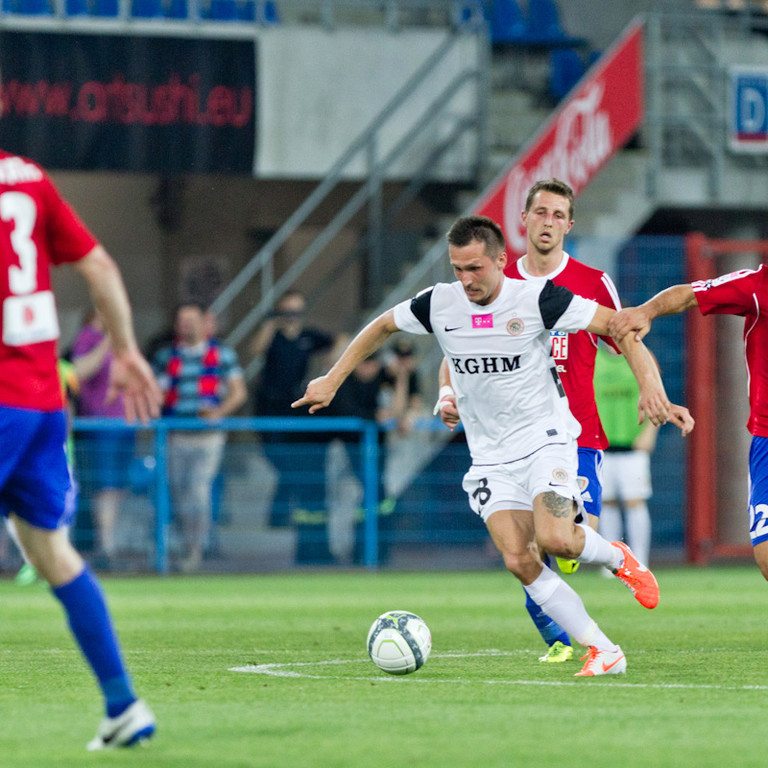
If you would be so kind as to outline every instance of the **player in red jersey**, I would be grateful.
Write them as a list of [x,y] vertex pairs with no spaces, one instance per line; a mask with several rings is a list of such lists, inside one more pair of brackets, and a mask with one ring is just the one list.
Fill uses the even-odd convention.
[[755,559],[764,577],[768,580],[768,355],[768,267],[762,264],[757,270],[742,270],[726,274],[714,279],[673,286],[662,291],[640,306],[626,309],[616,315],[609,326],[611,331],[619,340],[632,331],[636,331],[636,338],[641,339],[648,333],[652,320],[660,316],[677,314],[696,305],[702,314],[729,314],[745,317],[744,334],[745,357],[749,381],[749,395],[750,414],[747,427],[752,436],[749,458],[749,502],[750,538]]
[[[529,189],[522,217],[527,233],[527,247],[525,256],[508,263],[504,271],[508,277],[543,283],[549,281],[614,310],[621,308],[616,288],[606,273],[575,260],[563,250],[564,238],[573,226],[574,197],[570,186],[556,178],[537,182]],[[552,332],[552,355],[568,399],[569,407],[582,429],[578,441],[578,479],[589,525],[597,531],[602,499],[601,470],[604,450],[609,444],[599,418],[594,391],[594,374],[598,337],[618,351],[611,337],[599,337],[585,330],[574,333]],[[549,650],[539,660],[545,662],[563,662],[572,658],[573,651],[568,633],[547,615],[526,593],[526,608]],[[442,366],[440,374],[441,393],[440,416],[450,427],[459,421],[450,389],[447,366]],[[571,573],[579,564],[559,560],[563,569]],[[692,426],[692,421],[682,428],[684,435]],[[686,409],[681,409],[686,419],[690,419]]]
[[85,279],[93,300],[106,320],[114,352],[111,395],[123,394],[128,420],[159,415],[161,394],[148,364],[139,351],[134,334],[131,312],[121,275],[113,260],[64,201],[40,166],[29,160],[0,151],[0,417],[0,513],[13,521],[20,543],[33,566],[48,583],[65,610],[72,633],[94,673],[104,696],[106,715],[88,749],[127,746],[152,736],[156,721],[146,704],[135,696],[98,580],[68,540],[67,530],[74,511],[74,489],[65,454],[66,420],[57,366],[58,322],[49,268],[68,263]]

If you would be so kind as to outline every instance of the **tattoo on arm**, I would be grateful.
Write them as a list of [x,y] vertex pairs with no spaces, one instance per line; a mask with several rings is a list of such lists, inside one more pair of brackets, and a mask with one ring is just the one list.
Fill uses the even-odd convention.
[[565,518],[571,516],[574,503],[572,499],[568,499],[554,492],[546,492],[542,494],[542,501],[547,511],[556,518]]

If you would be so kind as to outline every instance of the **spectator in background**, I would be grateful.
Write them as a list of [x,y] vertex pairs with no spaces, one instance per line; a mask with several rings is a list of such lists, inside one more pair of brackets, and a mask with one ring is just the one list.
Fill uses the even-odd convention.
[[647,502],[652,493],[650,463],[650,457],[655,447],[658,430],[648,419],[642,424],[637,424],[637,408],[639,389],[632,371],[624,358],[601,347],[597,353],[594,378],[595,396],[600,418],[610,444],[604,454],[602,484],[603,489],[602,510],[599,525],[601,535],[611,541],[625,540],[641,562],[648,563],[651,538],[651,520]]
[[417,371],[417,360],[413,346],[407,338],[400,338],[394,343],[386,366],[386,370],[390,377],[392,392],[387,417],[396,419],[397,425],[397,432],[402,435],[409,433],[413,427],[413,420],[422,411],[422,403],[420,395],[420,383]]
[[[93,562],[102,567],[108,566],[115,554],[115,533],[120,504],[129,482],[127,469],[134,452],[134,432],[129,429],[116,428],[82,432],[79,440],[81,448],[81,478],[84,489],[92,501],[91,510],[97,533],[97,547]],[[98,312],[92,309],[86,316],[85,321],[73,344],[72,360],[80,385],[78,414],[83,417],[122,419],[125,409],[120,397],[108,403],[107,398],[113,357],[103,321]]]
[[[263,364],[254,391],[254,411],[257,416],[273,416],[296,417],[297,413],[291,409],[291,403],[303,393],[312,359],[316,354],[329,351],[334,343],[333,337],[325,332],[305,325],[306,301],[301,291],[289,290],[278,299],[273,315],[264,322],[252,340],[250,347],[251,355],[263,358]],[[291,521],[291,515],[297,492],[290,478],[302,456],[291,448],[291,444],[316,441],[318,434],[265,432],[262,437],[265,454],[276,470],[278,475],[270,516],[270,526],[288,526]]]
[[[404,435],[411,431],[414,415],[420,407],[414,350],[408,339],[401,339],[392,347],[390,360],[385,364],[383,354],[375,353],[360,361],[338,390],[336,397],[326,410],[326,415],[354,417],[376,422],[380,426],[378,434],[379,455],[378,472],[378,489],[380,529],[384,526],[384,519],[389,526],[396,502],[388,495],[385,482],[388,455],[387,432],[383,427],[389,421],[394,422],[394,432],[399,435]],[[353,472],[362,487],[364,481],[364,457],[361,449],[359,432],[342,433],[337,437],[344,442]],[[380,562],[386,561],[388,553],[388,542],[382,537],[379,554]],[[360,560],[362,540],[357,540],[354,558]]]
[[190,302],[179,305],[175,318],[176,342],[159,350],[153,362],[164,397],[163,416],[198,417],[210,426],[197,431],[173,431],[169,436],[169,478],[174,511],[182,525],[183,553],[179,568],[184,572],[198,571],[209,540],[211,521],[212,487],[220,467],[226,436],[225,431],[210,428],[215,422],[236,412],[247,398],[243,375],[234,350],[224,346],[208,334],[215,325],[202,305]]

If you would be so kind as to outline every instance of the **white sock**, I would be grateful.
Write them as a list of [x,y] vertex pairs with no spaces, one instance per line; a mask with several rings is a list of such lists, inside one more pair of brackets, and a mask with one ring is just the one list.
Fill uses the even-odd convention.
[[611,642],[587,613],[580,597],[563,579],[545,565],[541,574],[533,583],[523,587],[534,602],[538,604],[544,612],[554,620],[579,643],[585,646],[594,646],[602,650],[614,650],[618,647]]
[[585,531],[585,543],[581,554],[576,558],[579,562],[592,563],[596,563],[604,566],[612,570],[616,568],[621,564],[622,558],[620,550],[614,546],[596,532],[587,524],[582,523],[578,525]]
[[643,564],[648,565],[651,536],[651,521],[648,506],[644,501],[625,510],[627,542],[638,560]]
[[604,502],[601,508],[599,520],[599,532],[604,538],[610,542],[622,540],[623,527],[621,513],[617,503],[606,503]]

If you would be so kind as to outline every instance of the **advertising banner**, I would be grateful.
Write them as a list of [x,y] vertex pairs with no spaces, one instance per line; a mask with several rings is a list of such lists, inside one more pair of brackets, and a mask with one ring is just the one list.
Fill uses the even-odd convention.
[[232,173],[250,174],[254,164],[256,114],[255,91],[255,41],[68,34],[4,32],[0,36],[3,116],[0,120],[0,148],[30,157],[50,169],[105,170],[148,172]]
[[639,128],[643,118],[644,79],[643,70],[642,23],[633,23],[616,44],[604,54],[528,144],[515,158],[479,203],[476,212],[488,216],[501,224],[505,233],[510,259],[522,255],[526,247],[525,232],[521,221],[527,190],[538,180],[555,177],[569,183],[577,196],[605,164]]
[[730,122],[729,145],[733,151],[751,153],[768,153],[768,68],[746,67],[733,67],[730,72]]

